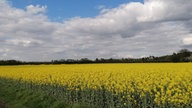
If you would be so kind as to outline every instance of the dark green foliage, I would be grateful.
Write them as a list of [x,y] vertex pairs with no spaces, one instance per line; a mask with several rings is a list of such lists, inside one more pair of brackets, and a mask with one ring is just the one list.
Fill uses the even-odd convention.
[[103,58],[96,58],[95,60],[91,60],[87,58],[81,58],[80,60],[70,59],[53,60],[50,62],[24,62],[13,60],[0,60],[0,65],[31,65],[48,64],[79,64],[96,63],[153,63],[176,62],[192,62],[192,52],[186,49],[182,49],[177,53],[173,53],[172,55],[168,55],[157,57],[152,56],[140,58],[125,58],[117,59],[111,58],[107,59]]

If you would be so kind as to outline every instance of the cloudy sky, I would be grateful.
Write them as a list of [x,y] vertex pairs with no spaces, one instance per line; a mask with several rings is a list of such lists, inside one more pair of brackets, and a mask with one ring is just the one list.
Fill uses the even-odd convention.
[[149,56],[150,55],[158,56],[172,53],[184,48],[192,50],[192,0],[113,0],[53,0],[0,0],[0,59],[14,59],[26,61],[48,61],[54,59],[66,59],[70,58],[77,59],[86,57],[91,59],[98,58],[108,58],[137,57]]

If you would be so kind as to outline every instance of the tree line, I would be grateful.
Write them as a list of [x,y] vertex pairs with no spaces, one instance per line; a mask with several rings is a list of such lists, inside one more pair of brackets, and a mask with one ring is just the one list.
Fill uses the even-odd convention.
[[0,60],[0,65],[32,65],[49,64],[79,64],[96,63],[157,63],[174,62],[174,63],[181,62],[192,62],[192,52],[187,49],[181,49],[180,51],[171,55],[166,55],[158,57],[153,56],[138,58],[123,58],[119,59],[111,58],[108,59],[104,58],[96,58],[95,60],[91,60],[87,58],[75,59],[68,59],[54,60],[47,62],[29,62],[14,60]]

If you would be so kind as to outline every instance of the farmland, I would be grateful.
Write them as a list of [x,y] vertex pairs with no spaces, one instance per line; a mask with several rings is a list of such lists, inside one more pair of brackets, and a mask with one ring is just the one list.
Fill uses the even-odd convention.
[[93,106],[97,108],[116,108],[139,107],[187,107],[187,108],[192,106],[192,63],[150,63],[142,64],[137,63],[133,64],[83,64],[61,65],[32,65],[10,66],[0,66],[0,79],[13,82],[17,85],[15,88],[24,88],[28,90],[36,91],[40,91],[40,93],[49,95],[60,101],[63,101],[69,104],[83,104]]

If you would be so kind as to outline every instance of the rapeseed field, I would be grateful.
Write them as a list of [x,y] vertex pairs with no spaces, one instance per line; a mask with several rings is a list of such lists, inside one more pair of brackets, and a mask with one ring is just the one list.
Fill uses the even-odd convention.
[[143,107],[147,108],[158,107],[185,107],[189,108],[192,107],[192,63],[158,63],[140,64],[137,63],[133,64],[84,64],[62,65],[43,65],[7,66],[0,66],[0,78],[5,78],[32,85],[30,89],[34,89],[35,85],[42,86],[39,89],[47,90],[43,88],[46,86],[56,98],[60,98],[70,103],[82,103],[86,104],[93,105],[98,108],[122,108]]

